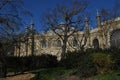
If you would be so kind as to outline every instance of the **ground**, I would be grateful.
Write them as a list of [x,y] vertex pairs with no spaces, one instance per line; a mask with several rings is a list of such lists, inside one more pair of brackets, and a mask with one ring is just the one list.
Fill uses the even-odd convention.
[[1,80],[29,80],[35,76],[35,74],[29,73],[24,73],[26,74],[22,74],[14,76],[8,77],[4,79],[0,79]]

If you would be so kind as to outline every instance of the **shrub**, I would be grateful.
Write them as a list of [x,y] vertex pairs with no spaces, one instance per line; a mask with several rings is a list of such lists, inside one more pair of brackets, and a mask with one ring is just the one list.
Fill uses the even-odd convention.
[[57,59],[57,57],[52,55],[44,54],[40,56],[36,56],[35,61],[34,60],[36,67],[41,68],[46,68],[44,67],[48,68],[52,67],[56,67],[58,62]]
[[114,62],[114,69],[116,70],[120,70],[120,49],[113,48],[112,50],[111,48],[111,53],[113,54],[111,54],[113,58]]
[[70,52],[66,53],[66,54],[64,59],[60,59],[62,60],[59,62],[61,64],[59,65],[68,69],[73,68],[77,68],[79,66],[80,58],[80,54],[76,52]]
[[111,71],[111,67],[112,69],[113,63],[112,56],[110,54],[102,53],[96,53],[92,54],[94,64],[96,68],[98,73],[103,74],[110,73]]
[[92,76],[96,74],[96,69],[92,61],[92,59],[90,55],[89,54],[85,54],[80,57],[81,59],[78,70],[78,72],[77,72],[80,76],[81,77],[88,77]]
[[31,70],[39,68],[45,68],[56,67],[58,62],[57,61],[57,57],[55,56],[50,55],[46,54],[47,55],[33,56],[28,56],[20,57],[10,56],[6,56],[5,61],[6,59],[7,64],[7,68],[9,69],[13,69],[12,70],[16,72],[14,73],[19,72],[23,72],[27,70]]
[[84,52],[85,53],[73,52],[68,52],[70,53],[66,53],[66,58],[61,60],[60,63],[62,66],[68,69],[69,68],[74,68],[79,69],[74,73],[78,73],[76,74],[80,75],[80,77],[88,77],[93,75],[96,74],[96,70],[93,63],[90,55]]

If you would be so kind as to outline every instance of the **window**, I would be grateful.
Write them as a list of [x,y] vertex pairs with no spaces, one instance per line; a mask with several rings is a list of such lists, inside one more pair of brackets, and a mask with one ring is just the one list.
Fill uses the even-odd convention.
[[78,43],[75,37],[73,40],[73,47],[77,47],[78,45]]
[[42,48],[46,48],[46,40],[44,38],[42,41]]
[[120,29],[116,30],[114,30],[111,35],[110,39],[111,47],[120,48]]
[[49,48],[53,47],[53,41],[51,40],[48,41],[48,46]]
[[61,40],[58,40],[57,42],[57,46],[59,47],[63,46],[61,44]]
[[93,45],[94,49],[99,49],[99,42],[97,38],[96,37],[93,41]]

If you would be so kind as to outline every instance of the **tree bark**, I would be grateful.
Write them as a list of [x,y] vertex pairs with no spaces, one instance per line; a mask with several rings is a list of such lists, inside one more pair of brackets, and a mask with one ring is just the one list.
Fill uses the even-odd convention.
[[67,43],[68,39],[67,36],[64,36],[63,42],[62,51],[61,57],[64,59],[65,57],[65,55],[67,47]]

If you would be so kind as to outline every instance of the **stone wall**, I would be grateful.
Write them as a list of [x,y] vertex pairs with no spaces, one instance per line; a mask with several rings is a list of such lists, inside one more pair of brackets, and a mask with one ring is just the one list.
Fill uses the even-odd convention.
[[[63,44],[61,39],[56,35],[54,33],[48,32],[49,33],[41,34],[35,34],[34,37],[34,55],[48,54],[55,55],[58,57],[62,56],[61,55],[62,45]],[[102,24],[98,26],[102,26],[97,28],[89,31],[90,34],[88,38],[87,37],[87,41],[85,47],[86,48],[93,48],[95,47],[94,43],[95,39],[99,41],[95,42],[97,45],[97,42],[99,46],[98,47],[103,49],[108,48],[110,48],[111,47],[110,38],[112,34],[112,32],[118,29],[120,29],[120,20],[117,20],[117,21],[110,23],[110,25],[105,23],[100,23]],[[81,40],[85,32],[78,32],[76,35],[76,33],[73,35],[69,37],[67,45],[67,51],[70,51],[79,50],[80,44],[81,41],[81,45],[82,44],[84,43],[84,39],[83,38],[82,43]],[[32,42],[30,37],[28,38],[28,42],[29,46],[28,44],[27,48],[25,43],[20,43],[20,49],[19,47],[15,47],[14,55],[17,56],[26,56],[31,55],[31,44],[32,46],[31,42]],[[78,41],[75,43],[74,39]],[[26,54],[26,50],[28,51]],[[59,40],[59,45],[58,43]],[[76,44],[77,42],[77,46]]]

